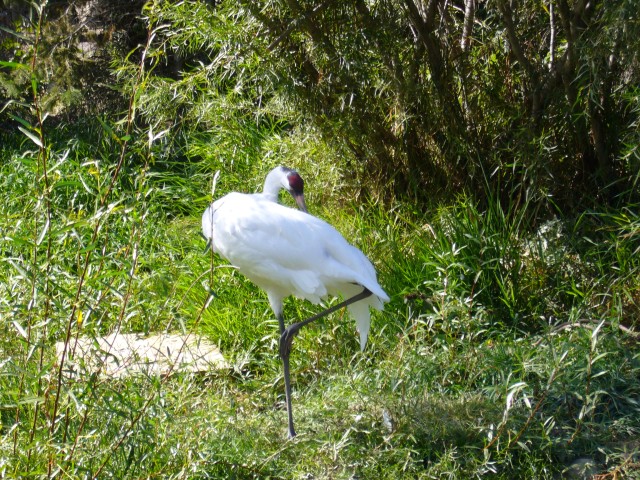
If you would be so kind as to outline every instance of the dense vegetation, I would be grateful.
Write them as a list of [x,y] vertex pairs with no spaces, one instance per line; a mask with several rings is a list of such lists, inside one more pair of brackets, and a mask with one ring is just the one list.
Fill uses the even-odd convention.
[[[48,3],[6,2],[0,33],[0,197],[0,477],[5,478],[468,478],[640,477],[640,327],[640,167],[640,22],[635,1],[599,2],[551,0],[547,2],[382,0],[366,2],[245,1],[121,2],[71,0]],[[222,171],[214,194],[258,190],[267,171],[278,163],[297,168],[305,178],[311,213],[329,221],[371,258],[392,301],[374,317],[369,347],[361,354],[351,319],[336,313],[296,337],[292,366],[299,437],[287,442],[281,367],[277,355],[277,325],[263,293],[213,255],[204,255],[199,217],[210,200],[212,173]],[[182,374],[110,379],[90,370],[75,377],[68,372],[84,367],[74,348],[76,338],[117,332],[181,331],[205,336],[218,344],[234,368],[204,376]],[[318,310],[307,302],[289,301],[286,318],[303,318]],[[54,343],[64,342],[65,361],[56,360]]]

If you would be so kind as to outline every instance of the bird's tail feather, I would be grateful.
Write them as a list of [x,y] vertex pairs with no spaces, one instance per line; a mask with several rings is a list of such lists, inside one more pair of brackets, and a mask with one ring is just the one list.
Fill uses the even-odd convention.
[[365,301],[359,301],[347,307],[354,318],[356,322],[360,337],[360,342],[361,350],[364,350],[367,343],[370,326],[370,318],[369,303]]

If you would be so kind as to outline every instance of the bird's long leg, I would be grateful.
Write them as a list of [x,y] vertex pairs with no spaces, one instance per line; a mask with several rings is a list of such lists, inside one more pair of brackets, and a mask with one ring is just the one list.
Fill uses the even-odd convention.
[[280,335],[284,334],[285,326],[283,315],[281,312],[277,317],[279,323]]
[[365,287],[362,292],[313,316],[297,323],[295,323],[286,328],[280,339],[280,354],[283,358],[289,354],[292,341],[302,327],[314,321],[338,310],[372,295],[372,292]]
[[285,393],[287,404],[289,438],[293,438],[296,434],[294,428],[291,401],[290,370],[289,359],[292,341],[295,336],[302,327],[320,318],[340,309],[365,298],[373,294],[366,287],[362,292],[342,302],[300,322],[291,325],[285,329],[280,338],[280,356],[283,363],[285,386]]
[[290,439],[296,436],[296,433],[294,427],[292,408],[291,397],[290,372],[289,355],[287,355],[282,357],[284,375],[285,387],[285,395],[287,404],[288,424],[288,435]]
[[[293,419],[291,398],[290,375],[289,357],[287,354],[286,358],[282,356],[284,374],[285,388],[285,394],[287,407],[288,419],[288,430],[289,438],[293,438],[296,434],[293,424]],[[284,319],[281,312],[277,317],[279,324],[281,337],[284,333],[285,329]]]

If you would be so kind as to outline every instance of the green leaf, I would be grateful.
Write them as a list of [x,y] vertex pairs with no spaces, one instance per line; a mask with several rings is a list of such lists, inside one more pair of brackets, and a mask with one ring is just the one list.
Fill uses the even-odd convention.
[[36,242],[36,245],[41,245],[49,229],[50,225],[50,221],[51,220],[47,219],[46,223]]
[[26,331],[17,321],[13,321],[13,324],[16,329],[21,336],[25,339],[28,339],[28,335]]
[[44,147],[39,137],[37,136],[33,133],[29,131],[25,128],[19,125],[18,129],[22,132],[38,146],[42,149]]
[[25,120],[13,114],[9,114],[10,117],[16,121],[20,123],[26,128],[31,130],[33,128],[32,125]]
[[109,124],[104,121],[103,119],[99,118],[98,119],[98,120],[106,133],[112,138],[117,141],[118,141],[119,143],[120,139],[116,133]]
[[31,40],[27,37],[13,30],[6,27],[0,25],[0,30],[4,31],[24,41],[31,43]]
[[28,66],[24,64],[18,62],[4,61],[0,61],[0,66],[4,67],[13,68],[28,68]]

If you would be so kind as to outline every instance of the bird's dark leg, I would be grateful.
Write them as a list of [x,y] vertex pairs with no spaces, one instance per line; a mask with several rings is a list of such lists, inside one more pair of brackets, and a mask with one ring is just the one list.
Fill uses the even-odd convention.
[[280,350],[280,356],[283,363],[285,386],[285,394],[287,403],[288,421],[288,430],[289,438],[293,438],[296,434],[294,427],[291,401],[290,368],[289,359],[292,341],[295,336],[301,328],[317,319],[322,317],[367,297],[373,294],[366,287],[362,292],[311,317],[300,322],[291,325],[285,329],[282,315],[278,317],[281,327]]
[[285,326],[283,315],[281,312],[277,317],[279,323],[280,335],[284,334]]
[[[283,357],[281,354],[281,357],[283,364],[285,387],[285,394],[287,407],[288,421],[288,432],[289,438],[293,438],[296,435],[293,424],[293,419],[291,397],[290,374],[289,356]],[[281,337],[285,330],[284,318],[281,312],[277,317],[279,325]]]
[[294,426],[292,408],[291,396],[290,373],[289,354],[283,356],[281,355],[283,366],[285,386],[285,395],[287,404],[288,424],[288,435],[290,439],[296,436],[296,431],[295,433]]
[[304,326],[316,320],[347,306],[372,295],[372,292],[365,287],[362,292],[313,316],[297,323],[295,323],[286,328],[280,339],[280,356],[283,358],[289,355],[293,338],[297,335],[300,329]]

